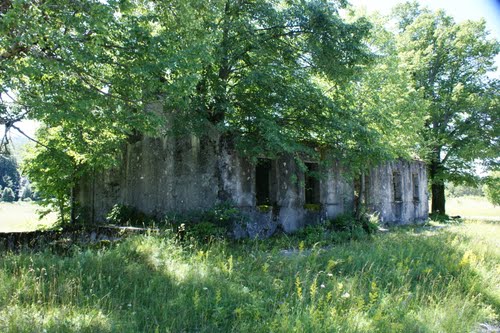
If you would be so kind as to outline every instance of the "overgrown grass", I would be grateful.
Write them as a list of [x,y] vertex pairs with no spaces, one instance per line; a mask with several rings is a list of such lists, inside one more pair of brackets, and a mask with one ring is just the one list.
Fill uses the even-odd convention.
[[31,231],[43,228],[51,227],[57,221],[57,216],[54,212],[49,214],[42,219],[40,219],[37,210],[39,210],[40,206],[32,202],[24,202],[23,201],[10,203],[6,202],[0,202],[0,232],[12,232]]
[[63,255],[46,252],[4,253],[0,255],[0,332],[339,332],[472,332],[483,322],[495,323],[500,313],[500,224],[471,222],[441,229],[419,228],[398,229],[366,239],[331,245],[327,247],[311,246],[300,237],[283,236],[269,240],[256,240],[234,243],[217,241],[205,246],[192,243],[179,244],[171,232],[155,235],[136,236],[105,248],[75,248]]

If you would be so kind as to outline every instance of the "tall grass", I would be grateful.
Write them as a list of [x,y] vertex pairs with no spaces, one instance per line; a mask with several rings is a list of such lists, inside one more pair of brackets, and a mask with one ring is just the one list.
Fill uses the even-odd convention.
[[208,245],[179,244],[168,231],[160,235],[136,236],[106,248],[76,247],[62,255],[46,251],[0,254],[0,332],[409,332],[472,332],[483,322],[495,323],[500,313],[500,260],[499,245],[500,225],[475,222],[437,230],[422,228],[401,229],[359,241],[331,245],[327,247],[309,246],[300,238],[287,236],[266,241],[247,241],[239,243],[215,242]]

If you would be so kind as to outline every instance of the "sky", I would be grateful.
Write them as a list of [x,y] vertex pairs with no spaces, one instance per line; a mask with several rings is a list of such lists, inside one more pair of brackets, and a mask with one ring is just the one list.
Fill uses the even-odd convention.
[[[495,39],[500,40],[500,0],[416,0],[419,4],[432,10],[437,10],[441,9],[454,18],[456,22],[460,22],[468,20],[472,20],[477,21],[484,17],[487,29]],[[377,11],[383,14],[389,14],[391,10],[399,3],[406,2],[405,0],[348,0],[353,6],[366,9],[368,13]],[[496,56],[497,72],[492,76],[500,79],[500,55]]]
[[[468,20],[478,20],[482,18],[486,19],[486,25],[492,36],[500,41],[500,0],[418,0],[421,5],[428,7],[433,10],[443,9],[449,15],[453,16],[457,22]],[[365,8],[369,12],[378,11],[382,14],[389,14],[392,8],[397,4],[404,1],[398,0],[349,0],[350,3],[356,7]],[[32,121],[24,121],[19,125],[23,131],[32,136],[37,127],[37,123]],[[500,68],[500,54],[496,59],[497,67]],[[500,69],[498,69],[494,77],[500,77]],[[0,130],[0,135],[4,133],[1,128]]]
[[[418,3],[433,10],[443,9],[449,15],[454,17],[457,22],[468,20],[478,20],[482,18],[486,19],[487,28],[496,39],[500,39],[500,0],[419,0]],[[348,0],[351,4],[357,7],[365,7],[369,12],[378,11],[383,14],[388,14],[395,5],[404,1],[398,0]]]

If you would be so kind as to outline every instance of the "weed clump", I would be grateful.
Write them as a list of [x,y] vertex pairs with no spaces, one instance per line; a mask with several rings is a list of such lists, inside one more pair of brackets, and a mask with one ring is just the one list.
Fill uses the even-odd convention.
[[106,221],[112,224],[130,226],[145,226],[154,223],[154,218],[142,212],[135,207],[119,204],[115,204],[106,217]]
[[195,211],[179,214],[171,214],[166,216],[162,222],[167,226],[171,226],[176,233],[178,239],[182,241],[191,240],[206,243],[219,239],[229,238],[236,223],[239,223],[245,219],[240,210],[229,203],[216,204],[211,210]]
[[306,226],[287,239],[295,239],[306,246],[327,246],[333,243],[341,243],[353,240],[358,240],[365,239],[376,233],[379,227],[379,220],[377,215],[362,214],[358,217],[353,214],[342,214],[333,219],[330,219],[318,224]]
[[356,235],[371,234],[375,233],[378,229],[379,225],[379,220],[377,215],[363,213],[358,217],[352,214],[344,214],[340,215],[333,219],[328,220],[326,224],[327,229],[334,231],[341,232],[345,232],[353,238],[356,238]]

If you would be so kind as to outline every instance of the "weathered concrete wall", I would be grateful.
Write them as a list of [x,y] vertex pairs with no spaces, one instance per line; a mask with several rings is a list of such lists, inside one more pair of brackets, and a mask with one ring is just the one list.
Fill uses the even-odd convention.
[[[78,200],[93,221],[103,221],[114,204],[122,204],[134,207],[148,214],[161,217],[168,213],[210,209],[218,202],[231,201],[247,216],[243,225],[239,225],[235,230],[236,237],[269,237],[279,228],[286,232],[293,232],[309,224],[314,224],[342,213],[352,211],[354,206],[354,185],[342,176],[342,169],[337,162],[320,170],[319,199],[314,209],[305,204],[305,174],[291,156],[282,156],[270,162],[269,179],[270,207],[257,207],[256,192],[256,165],[238,155],[228,138],[207,135],[200,138],[195,137],[179,138],[146,138],[125,146],[120,168],[98,173],[81,181]],[[427,218],[426,166],[422,163],[396,161],[373,169],[366,185],[366,199],[369,209],[379,213],[383,222],[407,223]],[[395,203],[393,192],[393,174],[397,171],[401,176],[402,199]],[[414,200],[414,179],[418,180],[419,200]]]
[[[382,222],[394,224],[405,224],[422,221],[428,219],[428,198],[426,165],[422,162],[394,161],[372,169],[369,175],[366,179],[367,207],[372,211],[378,213]],[[400,199],[395,193],[397,185],[401,187]],[[394,184],[395,181],[400,181],[399,185]]]
[[269,236],[279,227],[286,232],[293,232],[309,224],[315,224],[327,218],[332,218],[353,208],[353,193],[352,186],[347,183],[341,175],[340,169],[336,164],[322,171],[323,177],[319,179],[320,193],[319,211],[305,209],[304,173],[290,156],[281,157],[271,162],[271,171],[270,192],[272,204],[272,209],[262,211],[262,207],[256,207],[255,166],[239,156],[231,147],[224,145],[221,151],[221,162],[222,186],[228,198],[247,213],[248,219],[246,227],[238,230],[238,236],[262,237]]
[[152,138],[146,138],[133,144],[128,144],[124,151],[120,168],[99,173],[82,181],[78,198],[81,206],[90,208],[93,220],[102,221],[113,205],[118,203],[135,207],[144,212],[156,216],[162,216],[167,212],[180,212],[197,209],[208,209],[216,202],[218,194],[218,181],[216,173],[217,159],[216,141],[205,138],[190,137],[181,139],[170,138],[166,139]]

